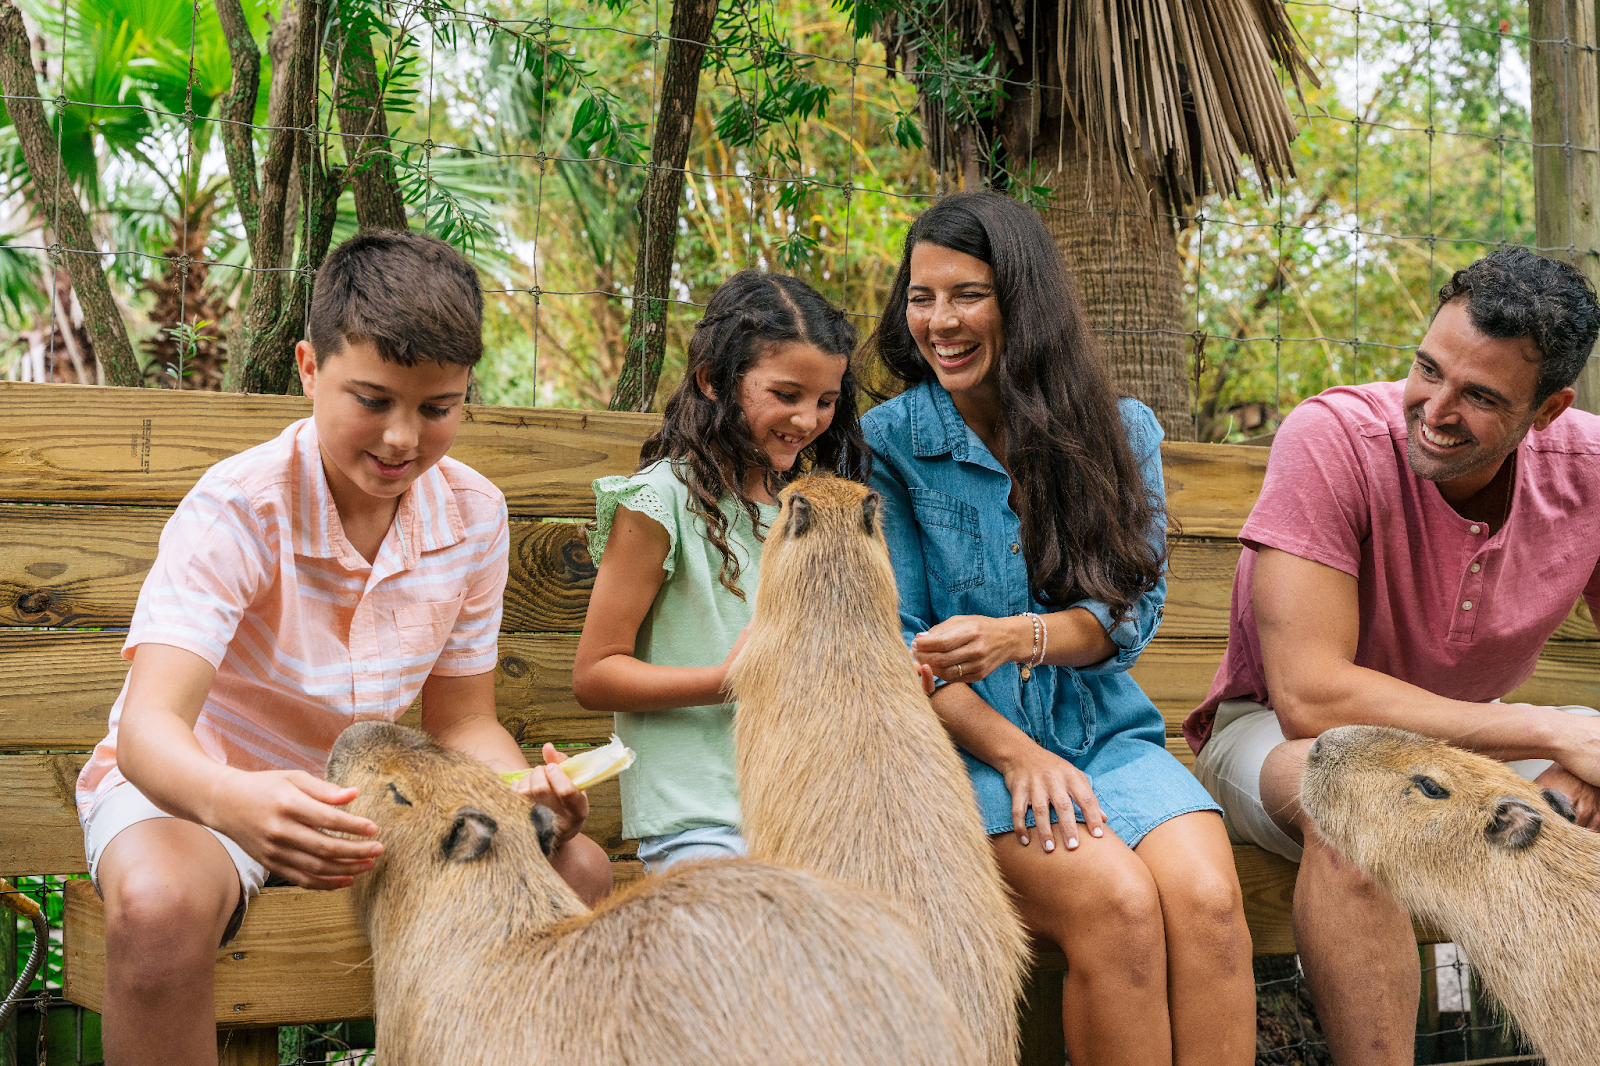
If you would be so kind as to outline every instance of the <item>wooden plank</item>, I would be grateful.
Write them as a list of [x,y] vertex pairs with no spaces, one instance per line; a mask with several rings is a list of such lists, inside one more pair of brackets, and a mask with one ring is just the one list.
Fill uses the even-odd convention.
[[[172,510],[165,508],[55,506],[0,504],[0,626],[78,628],[125,628],[130,624],[140,588],[156,555],[160,533]],[[582,524],[518,518],[512,519],[509,571],[502,628],[508,632],[575,632],[581,629],[595,572]]]
[[[82,833],[77,819],[73,791],[76,776],[87,756],[80,754],[22,754],[0,755],[0,776],[6,783],[0,790],[0,863],[5,869],[35,873],[87,873]],[[590,789],[590,814],[584,831],[614,857],[631,858],[636,852],[638,842],[622,838],[619,783],[612,781]]]
[[1270,450],[1244,446],[1166,442],[1161,445],[1169,513],[1184,534],[1195,536],[1236,537],[1259,495]]
[[[0,850],[0,868],[20,874],[66,874],[87,872],[82,833],[76,814],[74,791],[76,778],[88,756],[80,753],[0,753]],[[637,842],[621,838],[620,785],[614,780],[594,787],[589,793],[591,806],[585,832],[615,858],[631,858],[636,852]]]
[[[0,750],[89,750],[105,735],[109,710],[120,691],[129,665],[120,655],[124,634],[75,631],[0,631]],[[612,715],[586,711],[575,702],[571,686],[571,667],[578,639],[572,635],[501,635],[496,676],[496,694],[501,722],[523,745],[602,742],[612,731]],[[419,724],[414,711],[406,724]]]
[[[371,947],[357,929],[350,891],[314,892],[291,888],[267,888],[250,905],[246,920],[235,940],[215,955],[216,1021],[222,1027],[305,1024],[371,1016],[372,1004]],[[65,993],[70,1000],[98,1012],[104,1003],[104,906],[87,880],[74,880],[65,885],[64,947]]]
[[[1129,672],[1163,713],[1169,736],[1181,734],[1181,723],[1190,711],[1204,700],[1227,642],[1214,639],[1168,640],[1157,638],[1147,649]],[[1505,698],[1507,702],[1526,702],[1552,706],[1571,704],[1600,707],[1600,641],[1574,641],[1552,640],[1546,643],[1531,679]]]
[[[0,382],[0,404],[8,415],[0,429],[0,501],[175,505],[205,470],[222,459],[275,436],[287,424],[310,413],[310,402],[301,398]],[[470,406],[451,454],[491,478],[506,494],[512,513],[534,516],[582,516],[593,512],[592,479],[634,471],[641,442],[660,424],[658,415]]]

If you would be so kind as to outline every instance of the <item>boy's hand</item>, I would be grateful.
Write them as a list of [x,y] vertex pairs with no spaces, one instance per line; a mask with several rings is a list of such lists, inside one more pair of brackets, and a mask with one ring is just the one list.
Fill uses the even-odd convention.
[[[274,873],[296,885],[307,889],[337,889],[351,886],[353,875],[370,870],[382,849],[381,843],[371,839],[379,831],[373,822],[337,809],[357,797],[356,788],[340,787],[302,771],[235,771],[218,782],[212,825]],[[363,839],[345,839],[328,833],[349,834]]]
[[557,829],[554,848],[559,848],[573,838],[582,827],[589,811],[589,802],[586,794],[577,788],[564,772],[556,767],[569,757],[559,753],[551,743],[545,743],[542,749],[544,763],[512,784],[513,790],[526,796],[534,803],[548,808],[555,817]]

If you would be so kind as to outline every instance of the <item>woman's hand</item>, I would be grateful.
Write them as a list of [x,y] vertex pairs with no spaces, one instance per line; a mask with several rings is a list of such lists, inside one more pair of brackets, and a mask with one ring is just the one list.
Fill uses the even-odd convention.
[[[1101,837],[1106,819],[1093,793],[1088,776],[1067,761],[1034,743],[1000,768],[1012,800],[1013,825],[1020,844],[1028,846],[1030,839],[1025,817],[1028,810],[1033,810],[1038,836],[1045,852],[1054,852],[1057,832],[1063,837],[1067,850],[1079,847],[1073,802],[1081,809],[1091,837]],[[1053,827],[1049,821],[1052,807],[1060,821]]]
[[1032,621],[1026,617],[991,618],[978,615],[958,615],[941,622],[915,637],[912,644],[912,656],[920,663],[930,666],[937,677],[948,682],[975,682],[987,676],[1002,665],[1027,659],[1034,651],[1034,633]]
[[565,844],[579,832],[589,812],[589,802],[585,793],[578,789],[559,767],[568,757],[558,752],[552,743],[546,743],[542,750],[544,763],[514,783],[513,790],[528,797],[532,803],[548,808],[555,817],[556,833],[553,851]]

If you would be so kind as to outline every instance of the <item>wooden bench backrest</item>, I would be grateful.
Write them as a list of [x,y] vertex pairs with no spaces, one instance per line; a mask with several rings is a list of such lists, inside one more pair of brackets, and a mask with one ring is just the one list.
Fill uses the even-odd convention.
[[[13,873],[76,873],[85,867],[73,802],[73,780],[87,753],[105,733],[107,713],[127,671],[119,651],[164,521],[201,473],[217,461],[269,438],[310,409],[302,399],[66,386],[0,383],[0,698],[0,868]],[[500,718],[522,743],[597,744],[611,732],[611,717],[579,708],[571,695],[570,668],[595,573],[578,523],[593,515],[592,479],[634,471],[640,445],[657,423],[655,416],[471,406],[451,454],[489,476],[507,495],[512,527],[512,552],[495,687]],[[1204,697],[1225,646],[1238,531],[1259,491],[1268,451],[1240,446],[1169,444],[1163,447],[1169,506],[1183,533],[1174,537],[1167,609],[1160,633],[1133,672],[1166,717],[1170,749],[1189,761],[1178,729],[1184,715]],[[1600,647],[1592,624],[1576,613],[1552,640],[1533,679],[1514,695],[1533,702],[1600,702]],[[629,856],[635,845],[621,838],[616,785],[595,790],[589,831],[617,858]]]

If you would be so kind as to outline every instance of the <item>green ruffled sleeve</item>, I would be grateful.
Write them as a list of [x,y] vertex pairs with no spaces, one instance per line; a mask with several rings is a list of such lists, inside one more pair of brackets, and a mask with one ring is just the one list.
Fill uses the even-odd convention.
[[679,540],[678,517],[681,506],[674,506],[680,493],[673,490],[681,486],[668,461],[661,461],[631,476],[610,476],[597,479],[591,484],[596,497],[596,518],[588,530],[588,540],[592,562],[598,567],[619,505],[650,517],[662,525],[669,535],[669,549],[662,566],[669,576],[675,571]]

